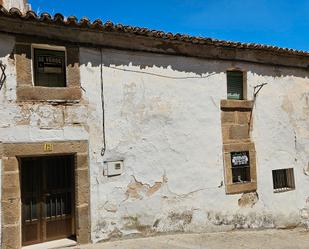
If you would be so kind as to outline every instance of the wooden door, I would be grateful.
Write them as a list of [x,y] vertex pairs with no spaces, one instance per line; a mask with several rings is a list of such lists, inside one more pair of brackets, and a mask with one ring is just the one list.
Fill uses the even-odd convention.
[[55,157],[47,157],[25,158],[21,159],[21,182],[22,204],[22,237],[23,245],[27,245],[74,236],[74,156],[57,156]]

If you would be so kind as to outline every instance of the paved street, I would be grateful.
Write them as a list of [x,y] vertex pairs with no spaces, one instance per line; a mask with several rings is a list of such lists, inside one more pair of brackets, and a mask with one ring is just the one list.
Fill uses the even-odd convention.
[[294,229],[292,230],[274,230],[252,231],[236,231],[220,233],[194,234],[178,234],[174,235],[158,236],[147,238],[131,239],[112,242],[99,243],[94,245],[90,245],[74,247],[76,249],[309,249],[309,230],[305,231],[304,229]]

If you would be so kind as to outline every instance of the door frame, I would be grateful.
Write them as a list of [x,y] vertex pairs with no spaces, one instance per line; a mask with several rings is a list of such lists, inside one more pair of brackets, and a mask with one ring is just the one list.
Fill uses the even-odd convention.
[[19,158],[27,156],[47,156],[71,154],[75,154],[75,163],[74,167],[75,183],[74,189],[75,195],[75,231],[78,244],[85,244],[90,242],[90,188],[89,179],[88,146],[88,141],[84,140],[77,141],[50,141],[34,143],[6,143],[0,144],[0,155],[2,163],[1,210],[2,215],[1,224],[1,228],[2,236],[1,241],[2,249],[11,248],[21,249],[22,243],[21,204],[20,167]]
[[[23,210],[22,213],[22,246],[33,245],[33,244],[42,243],[54,240],[65,238],[72,235],[75,237],[75,182],[74,184],[75,179],[74,175],[75,155],[73,154],[55,154],[57,155],[40,156],[32,157],[34,156],[20,157],[18,158],[20,163],[20,172],[21,184],[23,184],[23,174],[27,175],[26,171],[31,170],[30,167],[35,167],[35,171],[37,172],[37,180],[33,179],[38,185],[35,194],[36,201],[37,216],[35,220],[26,222],[23,216]],[[47,168],[47,161],[52,159],[64,160],[64,164],[63,167],[68,167],[68,170],[69,174],[67,180],[70,179],[70,186],[66,188],[66,191],[69,191],[71,197],[69,200],[71,208],[71,213],[67,216],[63,217],[58,217],[50,219],[46,218],[43,214],[47,211],[44,212],[46,200],[45,201],[46,196],[47,184],[46,186],[48,175],[46,172]],[[55,237],[48,237],[46,233],[48,224],[56,222],[56,220],[61,221],[66,220],[70,220],[71,227],[69,234],[65,235],[59,235]],[[27,233],[27,227],[31,226],[36,224],[37,234],[37,239],[32,241],[25,241],[25,238],[23,238]],[[23,200],[28,199],[29,192],[25,193],[25,190],[23,191],[24,186],[21,185],[21,189],[22,211],[23,209]],[[26,169],[29,160],[33,164]],[[68,166],[68,161],[70,165]],[[33,193],[31,196],[33,197]]]

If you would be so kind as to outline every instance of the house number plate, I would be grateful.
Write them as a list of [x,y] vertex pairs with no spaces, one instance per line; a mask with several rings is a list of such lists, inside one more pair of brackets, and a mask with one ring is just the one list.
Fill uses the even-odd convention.
[[49,143],[45,143],[44,146],[44,150],[45,152],[49,152],[53,151],[53,144]]

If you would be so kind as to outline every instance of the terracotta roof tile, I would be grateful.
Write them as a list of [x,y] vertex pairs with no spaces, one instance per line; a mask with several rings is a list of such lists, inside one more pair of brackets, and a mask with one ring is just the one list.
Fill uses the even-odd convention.
[[8,11],[4,7],[0,5],[0,16],[15,18],[19,18],[26,21],[33,21],[50,24],[51,23],[58,25],[77,27],[84,29],[91,29],[99,31],[129,33],[137,35],[153,37],[162,39],[175,40],[187,43],[198,44],[203,44],[236,48],[244,49],[248,49],[272,51],[280,53],[285,53],[298,55],[309,56],[309,52],[286,48],[252,43],[246,43],[227,41],[203,37],[196,37],[178,33],[174,34],[170,33],[171,32],[166,33],[162,31],[152,30],[145,28],[129,26],[125,26],[121,24],[115,24],[109,21],[104,23],[99,18],[92,22],[86,17],[84,17],[79,20],[74,16],[70,16],[66,18],[61,14],[58,13],[52,16],[48,13],[42,13],[39,17],[34,11],[27,11],[24,15],[18,8],[13,8]]

